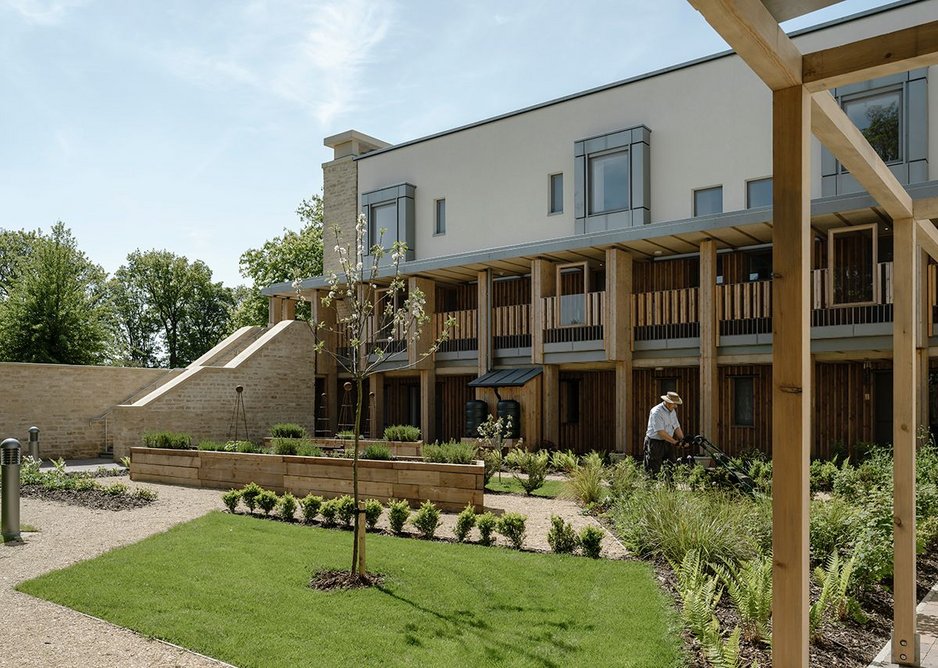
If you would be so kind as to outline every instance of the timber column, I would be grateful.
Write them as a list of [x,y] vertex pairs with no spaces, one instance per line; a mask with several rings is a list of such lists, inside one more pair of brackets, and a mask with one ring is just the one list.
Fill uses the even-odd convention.
[[492,341],[492,273],[490,269],[478,271],[477,294],[477,340],[478,362],[478,376],[485,375],[492,367],[493,350]]
[[608,248],[605,254],[606,278],[606,289],[603,328],[604,344],[607,360],[615,361],[615,447],[617,452],[626,454],[629,450],[629,439],[632,434],[632,413],[630,404],[632,396],[632,333],[631,300],[633,288],[633,258],[628,252],[617,248]]
[[716,307],[716,266],[717,262],[716,245],[712,238],[702,242],[700,248],[700,272],[698,305],[700,334],[700,432],[715,442],[721,442],[718,430],[717,407],[719,390],[717,356],[718,333],[719,323]]
[[916,454],[918,414],[917,380],[919,367],[916,345],[920,334],[917,271],[922,259],[916,240],[916,226],[913,219],[894,219],[893,308],[893,412],[894,484],[894,625],[891,645],[892,661],[904,665],[920,665],[919,637],[917,633],[916,604]]
[[772,286],[773,322],[772,426],[773,456],[773,665],[786,666],[808,666],[809,553],[808,530],[809,508],[810,399],[811,395],[809,308],[810,232],[810,146],[811,116],[810,97],[801,85],[773,91],[773,282]]
[[411,338],[407,343],[408,363],[419,370],[420,376],[421,425],[423,441],[429,443],[435,440],[435,412],[436,386],[435,355],[429,353],[439,333],[435,331],[433,317],[436,312],[435,300],[436,292],[435,282],[427,278],[411,277],[409,281],[409,294],[419,289],[425,296],[424,310],[429,319],[427,323],[414,332]]
[[531,264],[531,339],[532,363],[543,365],[543,380],[541,401],[542,431],[544,440],[559,446],[560,429],[559,398],[559,366],[544,364],[544,334],[548,326],[544,298],[555,296],[556,288],[555,263],[537,257]]
[[[317,344],[322,341],[323,351],[316,354],[315,367],[315,375],[325,377],[325,404],[324,409],[329,421],[329,430],[335,431],[337,427],[338,407],[338,367],[335,355],[337,354],[336,319],[336,303],[329,307],[322,307],[321,299],[328,291],[314,290],[310,296],[311,319],[314,324],[313,331]],[[314,414],[318,414],[323,398],[317,395],[314,399]],[[322,323],[322,327],[318,327],[318,323]],[[318,423],[313,429],[319,428]]]

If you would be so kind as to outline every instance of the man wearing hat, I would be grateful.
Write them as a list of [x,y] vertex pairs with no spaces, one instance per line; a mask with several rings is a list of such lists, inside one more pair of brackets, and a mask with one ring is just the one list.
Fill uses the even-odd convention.
[[644,444],[644,465],[648,473],[654,477],[658,474],[664,461],[674,461],[674,447],[684,436],[678,420],[675,408],[683,403],[677,392],[670,391],[665,395],[661,395],[662,402],[654,406],[650,411]]

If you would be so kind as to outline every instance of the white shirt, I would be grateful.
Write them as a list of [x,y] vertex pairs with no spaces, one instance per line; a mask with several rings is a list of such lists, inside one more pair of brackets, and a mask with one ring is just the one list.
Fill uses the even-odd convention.
[[676,430],[681,428],[677,416],[676,411],[670,410],[666,407],[663,401],[651,409],[646,432],[646,438],[662,440],[658,432],[664,430],[668,435],[673,437]]

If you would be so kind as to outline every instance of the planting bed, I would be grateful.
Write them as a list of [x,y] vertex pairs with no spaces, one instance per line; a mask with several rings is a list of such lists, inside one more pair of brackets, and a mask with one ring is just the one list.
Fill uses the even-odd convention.
[[152,503],[156,500],[156,495],[142,495],[131,493],[119,493],[108,492],[103,489],[50,489],[38,484],[29,484],[21,486],[21,495],[25,498],[35,498],[50,501],[56,501],[101,510],[112,510],[117,511],[144,507]]
[[[352,493],[352,459],[147,448],[131,448],[131,480],[222,489],[240,487],[251,482],[281,493],[288,491],[300,497],[310,493],[330,498]],[[458,511],[471,503],[479,513],[483,510],[484,466],[480,461],[474,464],[446,464],[401,460],[371,460],[359,459],[359,491],[362,496],[385,502],[392,498],[405,499],[416,505],[428,499],[444,510]]]

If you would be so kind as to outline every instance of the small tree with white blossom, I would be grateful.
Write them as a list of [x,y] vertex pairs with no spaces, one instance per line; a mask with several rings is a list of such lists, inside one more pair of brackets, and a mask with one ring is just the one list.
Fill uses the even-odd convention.
[[[451,317],[443,324],[442,331],[424,353],[408,363],[406,346],[400,346],[400,340],[415,346],[430,317],[425,311],[426,295],[417,287],[408,291],[400,267],[408,248],[404,242],[396,241],[387,249],[382,242],[386,230],[380,230],[377,242],[369,246],[366,219],[361,213],[356,221],[354,241],[347,247],[342,244],[338,227],[333,228],[336,242],[333,249],[339,261],[339,272],[333,272],[327,277],[328,291],[320,300],[321,307],[334,310],[336,316],[334,326],[323,321],[309,322],[316,335],[315,351],[319,354],[329,355],[349,375],[356,390],[352,460],[354,507],[359,508],[359,478],[358,474],[359,444],[362,422],[364,380],[376,372],[383,363],[399,360],[403,362],[397,369],[412,367],[436,352],[440,344],[447,339],[455,320]],[[326,334],[333,334],[347,341],[349,355],[340,355],[338,350],[326,347]],[[358,543],[354,540],[351,572],[365,575],[364,560],[359,561]],[[360,532],[361,513],[356,513],[355,524],[356,537]],[[294,283],[299,299],[303,298],[298,281]]]

